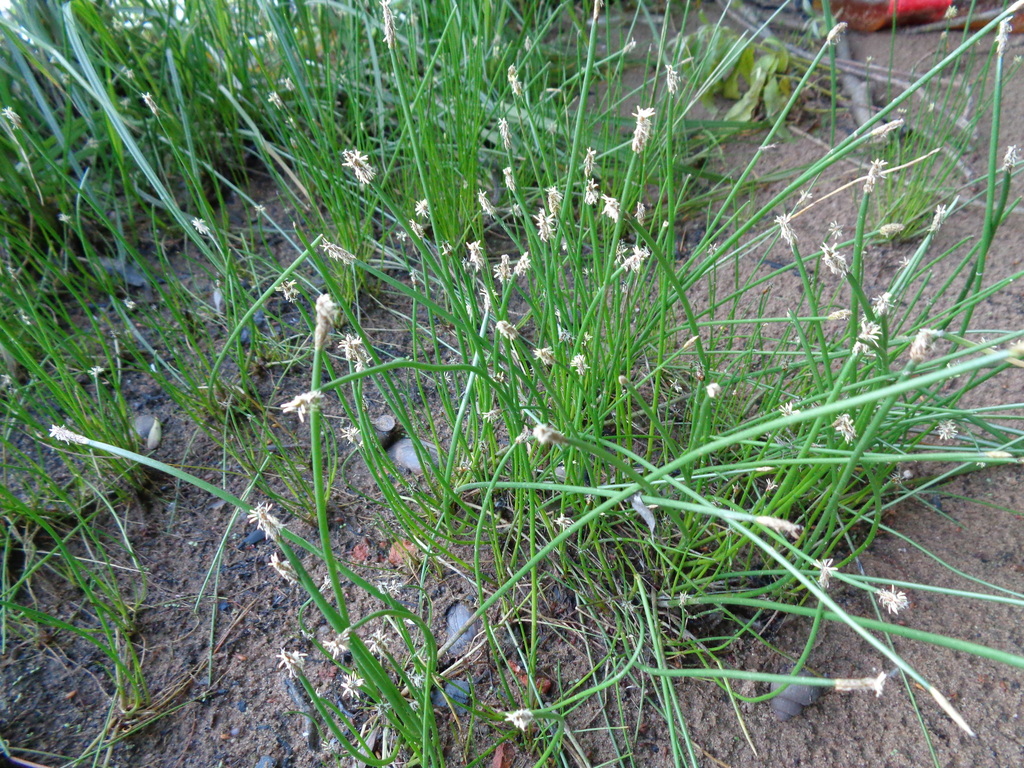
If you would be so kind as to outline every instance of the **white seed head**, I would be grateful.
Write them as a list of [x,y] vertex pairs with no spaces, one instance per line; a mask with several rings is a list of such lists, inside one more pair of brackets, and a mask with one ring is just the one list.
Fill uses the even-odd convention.
[[638,223],[643,224],[647,216],[647,209],[642,201],[638,201],[636,207],[634,214],[634,217]]
[[887,315],[893,306],[892,294],[889,292],[885,292],[880,295],[872,299],[872,309],[876,316],[881,317]]
[[506,321],[503,320],[496,323],[495,328],[500,335],[509,340],[515,340],[519,335],[519,333],[515,326]]
[[870,133],[873,141],[883,141],[889,134],[903,126],[905,121],[902,117],[897,119],[883,124],[873,129]]
[[897,590],[895,586],[891,586],[887,589],[879,589],[875,593],[881,607],[893,615],[898,615],[900,611],[904,610],[909,607],[909,600],[904,592]]
[[856,438],[857,434],[852,418],[849,414],[843,413],[832,424],[833,428],[842,436],[847,444],[852,444]]
[[[523,709],[505,713],[505,720],[513,725],[518,729],[525,732],[534,722],[534,717],[531,711],[526,709]],[[595,9],[598,7],[595,3]],[[595,17],[597,11],[595,10]]]
[[322,399],[322,393],[319,391],[311,391],[298,395],[291,400],[281,405],[282,411],[286,413],[294,412],[300,417],[300,422],[304,422],[305,416],[315,408],[317,407]]
[[616,198],[606,195],[601,195],[604,205],[602,212],[602,215],[606,216],[614,221],[618,221],[620,217],[620,209],[619,202]]
[[946,216],[947,216],[948,210],[947,206],[943,205],[937,205],[932,221],[927,232],[934,233],[938,231]]
[[523,89],[521,81],[519,80],[518,73],[516,66],[513,64],[508,67],[507,74],[508,81],[512,89],[514,96],[518,97],[523,95]]
[[1011,30],[1011,19],[1004,19],[999,24],[996,39],[997,56],[1001,58],[1004,56],[1009,34]]
[[329,294],[321,294],[316,301],[316,321],[314,339],[314,346],[317,351],[323,349],[329,335],[333,330],[337,321],[340,310]]
[[369,158],[358,150],[354,149],[348,149],[343,151],[343,166],[351,169],[354,173],[358,182],[362,187],[368,184],[376,177],[376,170],[373,166],[369,164]]
[[666,86],[669,94],[673,95],[678,92],[679,82],[679,77],[677,69],[670,65],[666,65]]
[[632,114],[636,118],[636,122],[631,147],[633,152],[639,154],[643,151],[651,136],[651,125],[656,112],[654,108],[639,108]]
[[478,272],[484,267],[484,260],[481,241],[474,241],[467,244],[467,249],[468,255],[466,261],[467,266]]
[[796,524],[784,519],[770,516],[757,516],[754,521],[760,525],[794,539],[798,538],[804,526]]
[[391,0],[380,0],[382,11],[384,31],[384,39],[386,44],[389,49],[394,48],[396,40],[396,33],[394,17],[390,7]]
[[522,276],[528,273],[531,266],[531,261],[529,252],[525,251],[519,258],[513,271],[515,276]]
[[549,212],[553,215],[557,215],[560,211],[561,205],[563,200],[563,196],[559,189],[555,186],[551,186],[545,190]]
[[544,208],[540,207],[534,217],[534,219],[537,229],[538,238],[543,242],[547,242],[553,239],[555,232],[554,228],[557,222],[555,214],[547,214]]
[[870,164],[868,173],[865,179],[863,190],[865,194],[871,193],[876,185],[878,180],[884,177],[885,173],[884,168],[888,163],[880,159],[874,159]]
[[834,690],[845,692],[864,690],[871,690],[875,692],[877,697],[881,697],[884,684],[888,677],[885,672],[881,672],[876,676],[851,679],[845,679],[839,678],[834,680]]
[[778,225],[780,229],[780,235],[785,242],[792,248],[797,241],[797,237],[791,226],[791,214],[782,214],[776,217],[775,221]]
[[544,347],[540,348],[533,349],[533,356],[545,365],[549,367],[553,365],[555,361],[554,353],[552,347]]
[[339,261],[346,265],[351,264],[355,261],[355,255],[338,245],[329,241],[324,240],[320,246],[321,249],[327,257],[333,260]]
[[298,579],[297,574],[291,563],[287,560],[281,560],[276,552],[271,555],[270,564],[277,573],[288,582],[292,584],[298,584]]
[[503,254],[500,258],[499,263],[494,266],[493,271],[494,277],[503,285],[509,281],[513,275],[513,270],[511,264],[509,254]]
[[304,665],[304,660],[308,655],[301,652],[282,649],[276,658],[280,659],[278,668],[283,668],[287,670],[290,677],[295,677],[302,672]]
[[483,214],[486,216],[495,217],[497,212],[495,208],[491,203],[488,197],[484,191],[479,190],[477,194],[477,198]]
[[831,582],[832,574],[836,573],[838,569],[834,567],[832,558],[828,558],[821,560],[814,560],[813,565],[819,569],[818,584],[824,589],[828,589]]
[[6,120],[11,128],[15,130],[22,128],[22,121],[18,113],[11,107],[8,106],[0,110],[0,114]]
[[634,273],[639,271],[650,255],[650,250],[645,246],[636,243],[632,248],[630,256],[622,259],[621,262],[625,271]]
[[848,26],[846,22],[839,22],[828,33],[826,40],[826,45],[836,45]]
[[1016,164],[1020,162],[1020,155],[1017,145],[1009,145],[1006,150],[1001,168],[1004,171],[1011,171]]
[[845,275],[847,271],[847,265],[845,256],[838,251],[834,246],[824,242],[821,247],[822,251],[821,261],[831,274],[839,276]]
[[346,334],[339,344],[339,350],[347,361],[353,363],[357,372],[363,371],[373,362],[373,358],[367,349],[361,337],[355,334]]
[[918,331],[910,348],[909,355],[911,360],[916,363],[920,363],[924,361],[932,345],[934,340],[942,335],[940,331],[924,328]]
[[70,430],[63,425],[59,426],[52,425],[49,430],[49,436],[56,440],[71,444],[88,444],[88,439]]
[[556,445],[563,446],[568,445],[568,441],[565,436],[548,425],[544,424],[539,424],[533,428],[533,435],[539,444],[544,445]]
[[595,149],[588,147],[585,153],[583,168],[584,176],[588,177],[592,177],[597,153]]
[[269,511],[274,505],[265,502],[258,505],[250,510],[248,514],[248,519],[250,523],[256,524],[258,528],[264,532],[266,536],[276,543],[280,540],[282,530],[284,529],[283,523]]
[[340,659],[345,652],[349,649],[347,633],[337,635],[334,639],[328,640],[323,642],[323,648],[332,659],[336,660]]
[[282,294],[284,299],[289,302],[295,302],[299,294],[296,281],[290,280],[280,284],[275,291]]
[[366,682],[354,672],[345,675],[341,682],[341,695],[346,698],[352,698],[362,694],[361,688]]

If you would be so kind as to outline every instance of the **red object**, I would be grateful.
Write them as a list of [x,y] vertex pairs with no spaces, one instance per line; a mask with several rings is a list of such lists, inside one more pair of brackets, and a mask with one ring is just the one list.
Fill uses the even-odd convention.
[[896,25],[907,25],[922,24],[941,21],[952,3],[951,0],[833,0],[831,4],[832,10],[837,20],[847,22],[850,28],[857,31],[870,32],[892,26],[894,18]]
[[[845,21],[851,29],[864,32],[871,32],[891,27],[895,21],[896,26],[933,23],[942,21],[952,4],[952,0],[831,0],[832,12],[838,21]],[[976,0],[969,19],[971,29],[979,29],[1001,13],[1006,5],[1000,0]],[[966,0],[958,8],[958,13],[949,21],[950,29],[962,29],[968,22],[968,12],[970,8],[970,0]],[[1011,31],[1015,33],[1024,32],[1024,13],[1017,13],[1011,19]],[[816,6],[821,0],[815,0]]]

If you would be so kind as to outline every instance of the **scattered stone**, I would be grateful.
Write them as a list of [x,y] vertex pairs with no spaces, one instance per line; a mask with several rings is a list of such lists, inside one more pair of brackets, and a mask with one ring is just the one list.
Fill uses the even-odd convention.
[[436,689],[431,692],[431,702],[434,707],[441,707],[447,705],[450,700],[453,713],[460,716],[467,712],[466,705],[469,705],[472,683],[466,680],[457,680],[445,684],[444,693]]
[[[446,613],[446,625],[449,638],[455,637],[470,621],[473,613],[464,603],[458,602],[449,607]],[[455,657],[463,655],[468,651],[480,629],[480,623],[477,619],[457,638],[448,651]]]
[[254,768],[278,768],[278,760],[271,756],[261,756]]
[[[824,689],[819,686],[812,686],[797,684],[789,684],[783,692],[771,699],[769,703],[779,720],[786,721],[801,714],[804,708],[816,702],[820,697]],[[784,683],[772,683],[770,689],[774,692],[783,687]],[[809,672],[801,671],[798,676],[813,677]]]
[[266,539],[266,533],[261,529],[257,528],[251,532],[239,543],[238,548],[243,549],[258,544]]
[[398,432],[396,419],[389,414],[384,414],[372,420],[371,423],[376,435],[382,446],[386,449],[390,447],[396,440]]
[[[412,440],[408,438],[402,438],[394,443],[387,451],[388,455],[396,465],[415,474],[423,474],[423,469]],[[432,463],[436,463],[438,459],[438,449],[431,443],[423,440],[422,447],[429,456]]]
[[102,268],[110,275],[123,279],[126,285],[137,288],[145,288],[149,286],[149,281],[146,277],[138,268],[122,259],[115,259],[107,257],[100,257],[97,261]]
[[160,421],[150,414],[141,414],[134,420],[134,428],[138,435],[146,441],[146,450],[151,451],[158,447],[162,438],[162,427]]

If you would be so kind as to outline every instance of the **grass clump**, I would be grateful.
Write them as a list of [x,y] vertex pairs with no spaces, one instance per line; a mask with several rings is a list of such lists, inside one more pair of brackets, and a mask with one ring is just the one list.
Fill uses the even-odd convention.
[[[623,762],[632,759],[622,684],[653,691],[678,763],[696,763],[672,678],[799,680],[724,667],[720,656],[737,638],[757,635],[770,611],[810,615],[815,622],[799,664],[805,663],[821,620],[845,622],[964,725],[942,694],[873,633],[902,629],[851,614],[828,595],[830,580],[861,588],[897,614],[905,599],[850,569],[881,527],[884,512],[917,492],[899,470],[910,461],[942,465],[948,474],[1021,460],[1021,433],[1002,409],[970,410],[971,391],[1021,364],[1021,332],[979,332],[970,323],[977,305],[1019,278],[984,284],[984,263],[1007,207],[1014,166],[989,153],[982,238],[953,252],[935,253],[937,232],[959,202],[946,198],[903,263],[871,288],[867,250],[889,234],[872,222],[887,194],[895,112],[983,45],[994,72],[990,103],[998,105],[1006,76],[993,25],[967,36],[866,126],[793,173],[774,190],[746,200],[755,166],[781,132],[829,48],[798,72],[779,60],[744,104],[743,121],[768,108],[764,141],[731,177],[715,176],[704,165],[740,124],[695,119],[696,105],[730,80],[729,66],[753,67],[747,41],[723,33],[677,34],[641,9],[633,18],[580,17],[567,5],[526,12],[515,4],[382,3],[370,11],[324,4],[283,6],[207,3],[148,10],[130,48],[87,8],[46,6],[48,28],[27,28],[7,19],[3,66],[24,84],[10,93],[3,156],[24,168],[5,179],[5,200],[34,194],[4,218],[10,303],[0,310],[9,373],[3,449],[22,490],[9,493],[5,553],[25,545],[13,532],[44,524],[51,539],[102,546],[81,532],[93,513],[118,519],[117,501],[92,510],[48,481],[54,470],[29,455],[47,442],[46,424],[64,425],[60,473],[92,489],[126,477],[137,490],[144,465],[217,496],[251,518],[274,542],[273,569],[305,595],[302,630],[325,622],[330,636],[280,653],[281,666],[298,679],[340,752],[368,763],[443,764],[437,695],[451,705],[458,631],[439,642],[428,587],[449,571],[472,583],[486,652],[497,673],[493,689],[468,695],[469,721],[517,732],[535,764],[579,750],[573,712],[599,701],[612,748]],[[144,373],[220,444],[249,485],[237,492],[135,451],[127,401],[102,377]],[[395,539],[418,601],[399,600],[333,551],[332,491],[352,461],[356,445]],[[59,557],[99,615],[119,617],[101,630],[60,625],[96,642],[110,658],[122,719],[144,706],[144,673],[122,638],[142,598],[61,548]],[[853,181],[852,235],[832,226],[809,246],[795,228],[814,215],[810,186],[840,192],[844,161],[868,150],[874,162]],[[585,673],[556,680],[539,637],[551,630],[586,649]],[[4,585],[5,617],[22,628],[59,621],[23,604],[29,565]],[[309,654],[339,665],[354,712],[318,690],[303,671]],[[372,403],[384,403],[417,457],[417,472],[377,440]],[[52,494],[76,516],[58,523],[32,517],[32,493]],[[794,272],[800,298],[785,308],[772,300],[770,284]],[[1017,656],[917,632],[915,636],[1021,666]],[[106,152],[86,168],[76,157],[83,136],[102,138]],[[359,616],[348,610],[348,584],[373,598],[381,608]],[[851,670],[849,679],[816,682],[846,690],[882,687]],[[938,291],[930,281],[933,266],[956,257],[959,265]],[[310,538],[281,521],[280,508],[314,525]],[[700,237],[682,243],[678,224],[699,222]],[[558,624],[548,615],[561,600],[574,620]],[[637,63],[633,35],[649,39],[649,53]],[[369,627],[386,626],[393,645],[383,648]],[[38,311],[28,280],[38,280],[46,312]],[[160,58],[151,49],[164,37],[174,42]],[[57,110],[70,93],[77,109]]]

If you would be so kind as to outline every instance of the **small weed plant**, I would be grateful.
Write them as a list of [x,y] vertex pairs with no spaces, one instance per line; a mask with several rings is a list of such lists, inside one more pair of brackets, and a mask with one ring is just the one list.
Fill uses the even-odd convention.
[[[496,671],[492,687],[468,695],[468,722],[491,724],[499,736],[467,759],[483,765],[502,739],[515,739],[538,766],[580,751],[575,711],[597,700],[613,753],[629,764],[636,718],[619,693],[628,684],[652,693],[677,765],[697,765],[675,682],[686,676],[728,682],[743,679],[881,691],[891,668],[917,682],[968,732],[944,692],[893,651],[884,634],[903,634],[1022,667],[1023,657],[849,613],[829,595],[836,581],[865,592],[891,615],[907,608],[906,592],[932,586],[875,580],[854,567],[894,506],[958,473],[1022,461],[1024,438],[1010,404],[972,410],[968,396],[994,379],[1022,374],[1022,332],[975,328],[974,309],[1022,275],[986,283],[983,268],[1009,208],[1017,155],[998,144],[1007,26],[998,20],[964,35],[873,119],[768,190],[752,185],[756,166],[778,141],[811,82],[828,73],[836,27],[804,66],[771,54],[772,74],[751,95],[734,72],[753,61],[750,42],[674,3],[664,16],[546,2],[221,3],[69,5],[22,0],[0,24],[2,256],[4,548],[2,644],[54,627],[99,647],[116,691],[108,727],[85,757],[94,756],[154,710],[132,635],[146,580],[120,578],[113,563],[140,573],[125,512],[153,468],[229,502],[273,539],[273,569],[307,598],[296,634],[327,623],[331,632],[280,653],[280,665],[300,682],[340,753],[368,763],[439,766],[458,634],[438,640],[428,586],[453,571],[472,584],[484,655]],[[942,143],[920,105],[960,99],[952,83],[966,59],[985,61],[991,137],[976,200],[984,207],[979,237],[940,252],[938,231],[964,204],[952,187],[906,211],[891,186],[933,150],[907,137]],[[373,477],[381,524],[408,546],[407,579],[422,597],[404,602],[334,552],[331,497],[358,456]],[[241,487],[216,484],[138,451],[126,389],[143,375],[223,448],[228,462],[249,474]],[[775,611],[811,617],[813,627],[793,672],[778,676],[724,665],[721,654]],[[880,676],[852,668],[847,679],[797,678],[823,621],[845,623],[887,660]],[[32,582],[42,571],[61,574],[82,596],[91,620],[72,620],[33,602]],[[867,276],[870,252],[905,224],[919,236],[880,286]],[[537,638],[550,631],[582,650],[584,673],[558,679]],[[378,439],[371,403],[383,403],[417,456],[415,473]],[[304,672],[309,656],[339,665],[350,709],[319,691]],[[850,195],[849,225],[814,228],[814,191]],[[718,176],[734,135],[756,128],[761,142],[734,171]],[[701,103],[728,94],[739,101],[723,120],[697,119]],[[353,584],[381,606],[365,616],[350,612],[345,590]],[[793,278],[796,299],[781,307],[771,286]],[[570,594],[571,621],[554,621],[550,605]],[[386,624],[396,642],[384,649],[367,626]],[[942,154],[930,172],[949,177],[958,158]],[[1002,590],[982,598],[1024,606],[1024,596]],[[938,467],[923,479],[902,473],[908,464]],[[318,534],[307,540],[288,521],[313,523]],[[938,264],[956,263],[940,285],[931,277]]]

